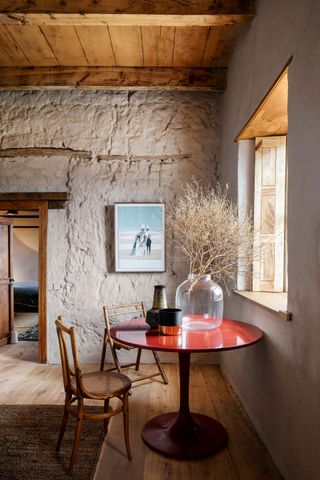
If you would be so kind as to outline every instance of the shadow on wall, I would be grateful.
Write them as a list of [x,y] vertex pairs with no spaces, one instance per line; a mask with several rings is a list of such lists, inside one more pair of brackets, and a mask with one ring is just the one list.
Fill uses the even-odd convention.
[[114,273],[115,271],[115,241],[114,218],[114,206],[105,206],[105,220],[106,242],[105,246],[106,254],[106,264],[107,272]]

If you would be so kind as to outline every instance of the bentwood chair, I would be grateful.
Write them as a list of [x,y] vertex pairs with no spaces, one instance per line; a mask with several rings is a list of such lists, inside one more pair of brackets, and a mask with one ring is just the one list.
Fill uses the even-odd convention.
[[[111,326],[116,325],[128,319],[146,317],[146,309],[143,301],[137,303],[120,305],[106,306],[103,307],[105,322],[105,327],[102,352],[100,366],[100,371],[104,371],[105,358],[107,346],[109,346],[115,366],[106,371],[118,370],[118,373],[122,373],[122,368],[132,367],[134,366],[136,371],[138,371],[140,366],[140,361],[142,349],[138,347],[136,361],[133,363],[120,364],[117,353],[120,349],[131,350],[136,347],[130,347],[112,339],[110,333]],[[158,376],[161,376],[164,384],[168,384],[168,380],[165,372],[161,364],[159,356],[157,352],[152,350],[153,355],[157,366],[157,372],[150,375],[141,376],[135,379],[131,379],[132,382],[135,382]]]
[[[127,453],[128,458],[131,459],[129,439],[128,406],[128,396],[131,385],[131,380],[126,376],[118,373],[95,371],[97,372],[82,373],[79,367],[76,340],[76,335],[74,327],[67,328],[64,323],[63,317],[59,316],[55,323],[56,324],[60,350],[63,377],[65,393],[65,398],[64,413],[57,445],[56,450],[59,451],[63,438],[68,419],[69,413],[77,417],[77,425],[69,467],[69,472],[71,472],[76,461],[80,438],[84,420],[104,420],[104,425],[105,433],[107,433],[108,423],[109,418],[122,412],[123,414],[124,434]],[[91,414],[86,413],[84,406],[84,399],[104,400],[104,405],[103,412]],[[120,407],[113,409],[109,406],[109,400],[116,397],[120,399],[121,403]],[[72,352],[73,366],[69,360],[69,353],[70,347]],[[73,402],[77,402],[77,406],[72,408]]]

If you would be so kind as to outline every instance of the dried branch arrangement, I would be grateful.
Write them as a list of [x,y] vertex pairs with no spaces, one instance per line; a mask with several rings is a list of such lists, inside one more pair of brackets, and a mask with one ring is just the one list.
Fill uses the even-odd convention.
[[228,293],[236,287],[238,273],[251,273],[253,256],[253,224],[251,218],[240,218],[238,214],[238,205],[231,200],[227,198],[227,190],[223,191],[219,186],[214,189],[202,188],[195,180],[193,182],[185,186],[184,193],[175,204],[168,205],[166,217],[168,234],[170,238],[182,253],[183,257],[188,261],[190,273],[201,275],[210,274],[215,281],[225,288]]

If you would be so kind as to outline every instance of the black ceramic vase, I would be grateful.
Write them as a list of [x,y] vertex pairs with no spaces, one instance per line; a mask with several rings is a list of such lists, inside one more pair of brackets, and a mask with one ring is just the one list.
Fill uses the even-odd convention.
[[154,294],[152,308],[147,311],[146,321],[151,328],[158,328],[159,324],[159,310],[162,309],[167,308],[167,302],[165,289],[165,285],[154,285]]

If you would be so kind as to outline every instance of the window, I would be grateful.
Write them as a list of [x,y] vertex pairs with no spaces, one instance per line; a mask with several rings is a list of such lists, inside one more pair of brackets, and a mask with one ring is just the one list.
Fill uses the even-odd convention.
[[235,139],[238,144],[238,192],[239,216],[246,215],[253,210],[254,218],[255,239],[254,244],[255,256],[252,280],[247,276],[240,274],[238,278],[238,289],[235,293],[255,304],[274,312],[286,320],[291,320],[291,315],[287,310],[287,294],[288,288],[287,265],[287,193],[287,164],[286,141],[288,130],[288,78],[290,59],[282,71],[256,109]]
[[286,136],[274,136],[264,137],[260,136],[253,139],[243,139],[238,142],[238,191],[239,215],[246,215],[253,210],[255,237],[254,245],[255,257],[253,268],[253,274],[252,279],[241,273],[238,278],[238,289],[235,293],[248,301],[276,314],[286,320],[291,320],[292,316],[287,310],[287,229],[286,187],[287,173]]
[[273,137],[256,137],[255,143],[254,188],[254,229],[255,233],[254,248],[255,258],[253,268],[252,291],[267,292],[283,292],[287,290],[286,241],[286,136],[275,136]]

